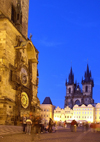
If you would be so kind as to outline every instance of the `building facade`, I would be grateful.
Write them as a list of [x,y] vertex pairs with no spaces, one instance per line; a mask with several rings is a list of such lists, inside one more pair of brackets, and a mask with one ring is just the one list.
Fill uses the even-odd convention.
[[31,112],[39,112],[39,106],[40,102],[37,96],[38,82],[38,71],[37,67],[38,63],[38,51],[33,44],[32,41],[27,38],[28,20],[28,18],[29,0],[0,0],[0,124],[12,124],[15,122],[13,121],[18,121],[23,114],[27,115]]
[[71,68],[68,80],[68,83],[66,80],[66,91],[65,102],[64,107],[69,106],[70,108],[74,108],[72,107],[76,104],[79,105],[86,104],[84,105],[93,104],[94,102],[94,101],[92,97],[93,92],[94,82],[91,76],[91,71],[89,71],[89,67],[87,63],[87,69],[84,76],[84,80],[83,77],[81,82],[82,84],[82,91],[81,89],[79,85],[80,84],[74,83],[74,75],[72,71],[72,66]]
[[41,111],[41,115],[42,119],[47,120],[45,121],[49,122],[49,118],[52,118],[50,119],[54,120],[54,111],[55,107],[52,103],[50,97],[46,97],[43,102],[44,103],[40,104]]
[[64,122],[66,119],[66,122],[70,122],[75,119],[77,122],[81,123],[86,121],[90,123],[95,122],[100,123],[100,103],[99,103],[95,105],[94,106],[90,104],[88,105],[84,105],[84,104],[80,106],[76,105],[72,108],[74,109],[71,109],[71,108],[67,106],[66,108],[62,109],[58,107],[54,110],[54,120],[56,121],[60,121]]

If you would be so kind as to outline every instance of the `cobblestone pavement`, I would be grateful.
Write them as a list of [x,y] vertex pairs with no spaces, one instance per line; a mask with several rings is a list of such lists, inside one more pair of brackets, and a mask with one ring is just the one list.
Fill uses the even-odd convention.
[[[79,131],[77,132],[70,132],[70,130],[68,129],[61,129],[59,130],[54,133],[46,133],[40,134],[41,139],[40,141],[43,142],[100,142],[100,132],[91,132],[90,130],[86,132]],[[25,134],[17,134],[13,135],[9,135],[7,136],[0,137],[0,142],[31,142],[31,135]],[[39,141],[38,139],[37,141],[37,136],[35,140],[36,142],[40,142]]]

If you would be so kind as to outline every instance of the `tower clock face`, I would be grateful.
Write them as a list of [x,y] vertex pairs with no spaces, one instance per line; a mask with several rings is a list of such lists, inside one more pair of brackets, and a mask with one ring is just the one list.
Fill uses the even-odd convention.
[[29,104],[29,100],[28,95],[24,92],[22,92],[21,95],[21,104],[23,108],[27,108]]
[[27,85],[28,81],[28,75],[27,70],[23,67],[22,66],[20,73],[21,82],[23,85]]

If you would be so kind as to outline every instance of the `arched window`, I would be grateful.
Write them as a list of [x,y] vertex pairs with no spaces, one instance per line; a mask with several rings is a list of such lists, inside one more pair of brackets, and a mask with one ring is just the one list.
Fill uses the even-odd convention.
[[71,88],[69,88],[69,93],[71,93]]
[[88,86],[86,86],[85,91],[86,92],[88,92]]

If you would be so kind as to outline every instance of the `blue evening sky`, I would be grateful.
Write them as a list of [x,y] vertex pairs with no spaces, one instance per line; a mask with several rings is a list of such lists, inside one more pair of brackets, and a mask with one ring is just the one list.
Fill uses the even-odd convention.
[[78,82],[82,89],[81,81],[84,77],[84,73],[86,70],[88,64],[92,74],[92,78],[94,79],[93,98],[95,101],[100,103],[100,0],[30,0],[29,11],[28,38],[31,32],[32,36],[32,41],[35,46],[39,52],[39,62],[38,66],[39,74],[39,79],[38,96],[41,104],[45,97],[50,97],[52,102],[56,107],[58,106],[62,108],[64,107],[64,103],[66,92],[65,82],[68,78],[71,66],[74,74],[74,80]]

